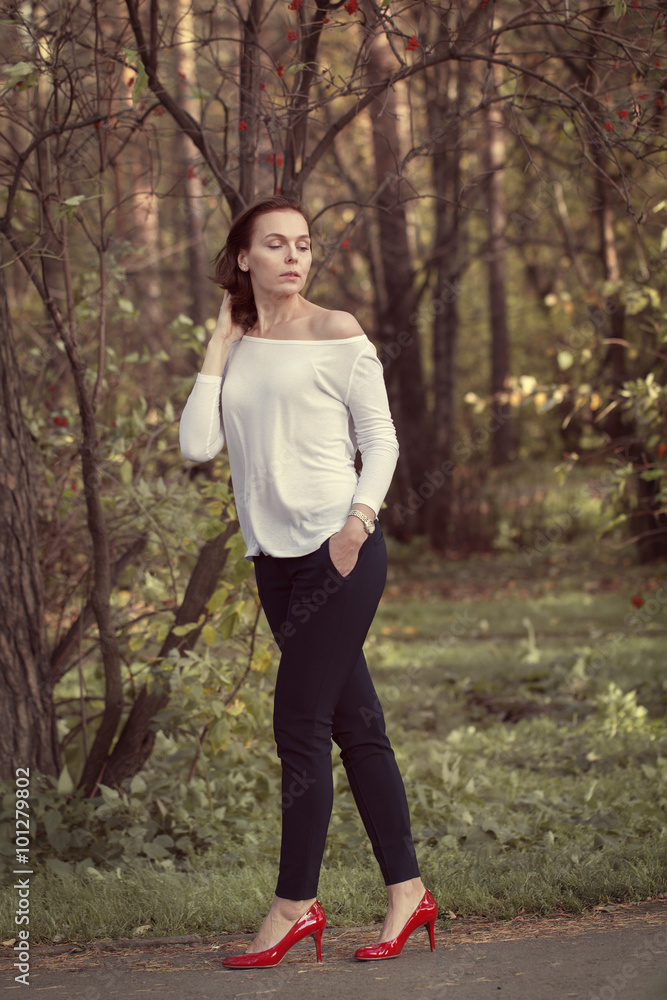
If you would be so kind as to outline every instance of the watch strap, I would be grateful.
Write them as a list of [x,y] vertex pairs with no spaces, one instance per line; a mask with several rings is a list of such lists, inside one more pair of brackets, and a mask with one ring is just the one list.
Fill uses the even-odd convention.
[[359,518],[363,522],[366,531],[369,535],[373,532],[375,527],[374,522],[366,515],[362,512],[356,509],[352,509],[347,516],[354,516]]

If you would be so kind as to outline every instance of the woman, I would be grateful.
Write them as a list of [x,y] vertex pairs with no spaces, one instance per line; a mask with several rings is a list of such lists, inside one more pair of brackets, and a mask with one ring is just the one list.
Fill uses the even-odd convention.
[[[356,321],[349,313],[324,309],[301,296],[312,260],[309,222],[297,202],[279,196],[256,203],[234,220],[226,244],[216,259],[215,279],[226,291],[200,374],[184,409],[180,427],[181,450],[186,458],[200,462],[211,460],[227,442],[236,507],[249,559],[253,558],[260,601],[282,653],[275,688],[274,732],[282,769],[282,832],[279,877],[272,906],[246,954],[223,960],[230,969],[276,966],[295,942],[312,933],[316,940],[318,962],[325,916],[315,896],[332,804],[331,739],[338,743],[351,787],[388,889],[388,910],[378,944],[357,950],[360,961],[396,957],[412,930],[428,924],[432,951],[437,905],[421,881],[411,835],[407,799],[362,650],[386,580],[386,551],[377,516],[394,472],[398,448],[377,353]],[[353,464],[358,446],[364,468],[358,478]]]

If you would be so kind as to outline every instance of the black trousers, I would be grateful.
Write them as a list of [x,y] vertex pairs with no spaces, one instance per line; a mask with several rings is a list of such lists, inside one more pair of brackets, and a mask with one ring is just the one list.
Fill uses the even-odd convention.
[[333,800],[331,738],[338,744],[353,794],[386,884],[394,884],[420,875],[410,830],[410,817],[403,783],[385,728],[383,713],[370,677],[362,648],[386,582],[387,557],[383,535],[376,520],[376,531],[363,542],[355,568],[344,578],[338,573],[329,555],[329,538],[316,551],[300,557],[279,558],[262,554],[254,558],[259,597],[270,626],[282,652],[276,681],[274,712],[274,733],[282,768],[282,829],[280,865],[276,896],[298,900],[315,897]]

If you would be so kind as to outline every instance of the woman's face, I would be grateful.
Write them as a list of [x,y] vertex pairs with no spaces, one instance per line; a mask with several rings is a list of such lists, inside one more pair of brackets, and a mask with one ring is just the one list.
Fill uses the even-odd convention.
[[306,220],[299,212],[291,210],[281,210],[262,214],[255,220],[250,248],[238,254],[238,264],[240,268],[250,274],[254,290],[272,294],[292,294],[302,290],[312,262],[311,241]]

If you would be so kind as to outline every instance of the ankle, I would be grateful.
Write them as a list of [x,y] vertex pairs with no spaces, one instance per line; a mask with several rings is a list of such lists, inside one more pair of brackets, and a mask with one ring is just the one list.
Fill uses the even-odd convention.
[[420,877],[387,886],[388,900],[389,906],[393,906],[401,903],[407,900],[413,901],[416,899],[420,900],[423,896],[425,892],[425,888]]
[[315,903],[316,897],[309,900],[295,900],[282,898],[275,896],[274,900],[271,908],[274,914],[286,920],[297,920]]

